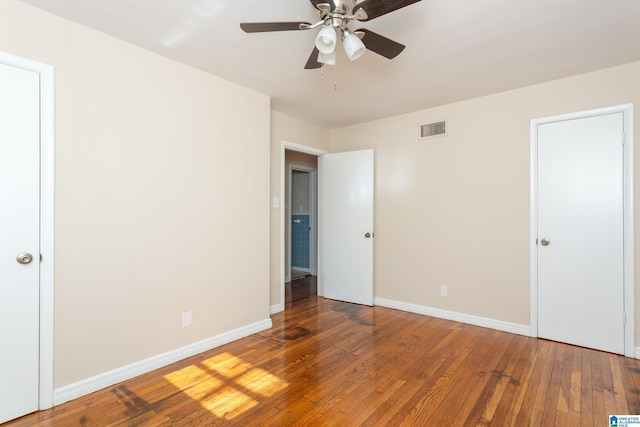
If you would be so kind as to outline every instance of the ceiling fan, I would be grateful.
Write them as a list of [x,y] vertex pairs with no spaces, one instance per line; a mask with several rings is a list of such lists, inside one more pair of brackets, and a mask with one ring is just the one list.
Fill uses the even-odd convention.
[[240,24],[241,29],[248,33],[262,32],[306,30],[322,27],[316,38],[315,46],[306,64],[304,69],[316,69],[321,67],[325,64],[335,65],[335,49],[339,36],[348,57],[352,60],[359,58],[367,49],[389,59],[393,59],[402,52],[405,46],[372,31],[363,28],[353,31],[348,28],[351,20],[366,22],[422,0],[365,0],[358,2],[354,0],[310,0],[311,4],[319,11],[320,19],[317,23],[301,22],[267,22],[245,23]]

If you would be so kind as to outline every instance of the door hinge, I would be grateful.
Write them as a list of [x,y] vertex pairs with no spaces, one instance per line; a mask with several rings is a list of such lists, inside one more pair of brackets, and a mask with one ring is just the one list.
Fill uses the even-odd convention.
[[623,131],[622,136],[622,145],[625,145],[625,134]]
[[623,325],[626,325],[626,312],[621,313],[623,314]]

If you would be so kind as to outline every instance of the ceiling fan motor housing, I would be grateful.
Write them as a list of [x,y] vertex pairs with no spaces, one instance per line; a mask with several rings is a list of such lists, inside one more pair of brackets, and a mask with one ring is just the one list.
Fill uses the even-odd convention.
[[340,14],[346,15],[350,15],[352,11],[355,4],[355,0],[333,0],[333,12],[342,13]]

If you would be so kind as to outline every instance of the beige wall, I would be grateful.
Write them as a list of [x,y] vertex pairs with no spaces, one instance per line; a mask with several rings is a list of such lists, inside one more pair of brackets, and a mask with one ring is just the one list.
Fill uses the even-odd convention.
[[[280,198],[283,184],[282,174],[283,170],[288,171],[288,166],[282,163],[282,142],[285,141],[322,150],[329,151],[329,130],[304,121],[273,111],[271,121],[271,196]],[[278,307],[284,304],[284,299],[282,293],[282,286],[285,276],[284,267],[285,261],[281,255],[284,246],[283,231],[281,225],[281,215],[284,211],[284,197],[280,202],[280,208],[271,208],[270,228],[271,232],[270,269],[271,273],[270,280],[270,302],[272,307]]]
[[[55,181],[55,384],[56,388],[156,355],[269,318],[269,168],[270,98],[11,0],[0,2],[0,51],[55,65]],[[181,312],[193,310],[193,327],[181,328]]]
[[[640,106],[640,62],[623,66],[449,105],[332,131],[332,152],[374,148],[376,153],[375,252],[375,274],[374,293],[376,297],[485,317],[529,326],[529,175],[530,119],[632,102]],[[449,133],[447,137],[419,140],[419,125],[448,119]],[[636,342],[640,342],[640,316],[636,313]],[[448,285],[448,298],[439,297],[440,285]],[[635,128],[640,130],[640,113],[636,110]],[[640,273],[640,250],[636,254],[636,270]],[[636,288],[636,307],[640,308],[640,292]],[[640,196],[636,196],[635,212],[639,213]],[[640,232],[640,224],[636,221],[636,233]],[[635,187],[640,188],[637,173]]]

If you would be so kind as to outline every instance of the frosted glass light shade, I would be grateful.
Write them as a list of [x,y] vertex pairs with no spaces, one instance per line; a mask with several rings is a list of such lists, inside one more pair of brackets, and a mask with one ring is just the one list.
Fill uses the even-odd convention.
[[325,64],[331,65],[335,65],[336,63],[336,52],[335,49],[332,53],[327,53],[319,52],[318,57],[318,62]]
[[321,53],[328,54],[335,51],[337,37],[335,29],[331,26],[326,26],[321,29],[316,38],[315,43],[317,48]]
[[353,61],[359,58],[366,50],[365,46],[358,36],[354,34],[348,34],[343,41],[343,45],[349,59]]

